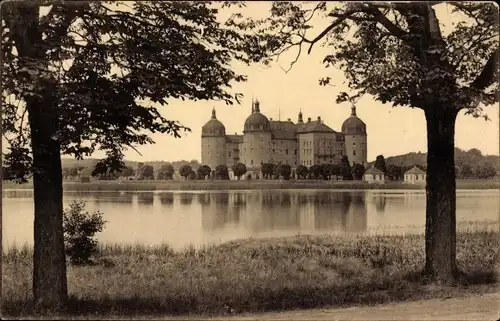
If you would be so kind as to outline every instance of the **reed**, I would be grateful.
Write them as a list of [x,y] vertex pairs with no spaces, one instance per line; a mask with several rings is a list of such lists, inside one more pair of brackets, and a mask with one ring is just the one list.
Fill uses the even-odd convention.
[[[100,246],[93,265],[80,267],[68,266],[68,279],[71,298],[65,309],[51,316],[68,317],[90,316],[97,317],[134,317],[194,314],[199,315],[219,315],[328,306],[348,306],[354,304],[370,304],[487,292],[495,290],[500,252],[500,233],[491,229],[477,230],[478,226],[464,224],[474,228],[460,230],[457,236],[457,262],[462,273],[456,287],[428,286],[420,273],[424,263],[424,238],[422,234],[390,235],[324,235],[320,236],[300,235],[289,237],[261,239],[246,239],[222,244],[175,251],[167,245],[158,246],[106,244]],[[26,246],[3,249],[3,289],[2,306],[4,316],[28,316],[34,313],[31,296],[32,249]]]

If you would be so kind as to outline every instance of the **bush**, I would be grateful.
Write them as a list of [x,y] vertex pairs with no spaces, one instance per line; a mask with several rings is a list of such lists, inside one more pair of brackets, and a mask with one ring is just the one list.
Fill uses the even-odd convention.
[[91,256],[96,252],[98,242],[94,239],[95,234],[102,231],[106,222],[103,220],[102,213],[98,211],[91,213],[85,210],[85,202],[81,202],[73,201],[70,205],[70,207],[64,211],[63,220],[63,225],[66,254],[72,264],[79,265],[89,264]]

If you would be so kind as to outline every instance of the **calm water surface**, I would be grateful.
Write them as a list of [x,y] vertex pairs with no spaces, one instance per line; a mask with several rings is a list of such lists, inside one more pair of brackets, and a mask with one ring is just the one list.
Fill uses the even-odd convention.
[[[149,245],[167,243],[178,249],[191,245],[195,246],[218,243],[241,238],[293,235],[298,234],[316,234],[342,232],[369,233],[401,233],[423,229],[425,222],[425,191],[373,191],[287,190],[254,190],[250,191],[171,192],[163,191],[148,192],[110,191],[83,192],[67,191],[64,196],[65,209],[73,199],[85,201],[89,210],[100,210],[108,223],[98,238],[102,242],[128,244],[140,243]],[[3,246],[8,247],[13,245],[33,242],[33,191],[19,190],[3,190]],[[457,221],[499,220],[500,198],[498,190],[483,190],[469,191],[459,190],[457,194]]]

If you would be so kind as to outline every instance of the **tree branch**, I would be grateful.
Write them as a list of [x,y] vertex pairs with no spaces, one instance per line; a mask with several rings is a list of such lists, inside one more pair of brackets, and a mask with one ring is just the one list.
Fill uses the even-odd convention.
[[483,68],[481,72],[472,83],[471,87],[478,90],[482,90],[488,87],[498,80],[498,76],[499,48],[497,47],[494,52],[492,52],[488,60]]

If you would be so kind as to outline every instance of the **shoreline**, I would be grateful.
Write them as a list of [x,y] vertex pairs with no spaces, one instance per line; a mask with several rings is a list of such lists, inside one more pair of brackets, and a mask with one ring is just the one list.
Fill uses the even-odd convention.
[[[282,189],[290,190],[301,189],[348,190],[402,190],[425,191],[425,185],[409,184],[402,182],[390,182],[382,184],[370,183],[359,181],[333,181],[311,180],[298,180],[282,181],[270,180],[248,181],[244,180],[204,181],[131,181],[93,181],[88,183],[68,181],[63,182],[63,188],[67,191],[95,191],[116,190],[155,191],[187,191],[228,190],[254,190],[271,189],[275,190]],[[481,180],[456,180],[456,190],[496,190],[500,189],[500,181],[495,179]],[[9,182],[3,182],[2,187],[3,190],[33,190],[33,183],[20,184]]]

